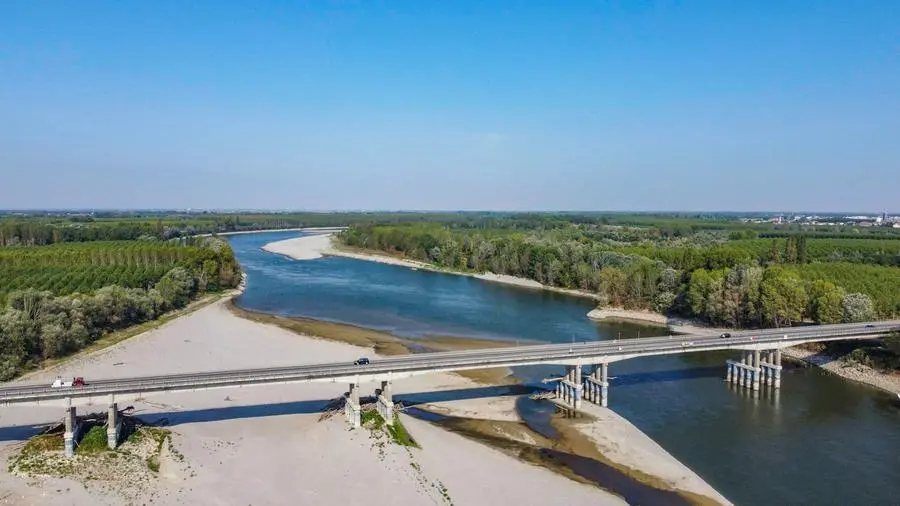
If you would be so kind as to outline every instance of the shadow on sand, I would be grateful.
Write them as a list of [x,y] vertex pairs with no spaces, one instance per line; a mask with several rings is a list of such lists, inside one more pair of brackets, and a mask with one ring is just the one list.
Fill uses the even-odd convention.
[[[161,423],[171,426],[261,417],[319,413],[336,399],[324,399],[266,404],[224,406],[198,410],[134,412],[134,414],[148,423]],[[549,389],[550,385],[534,384],[523,385],[487,386],[472,388],[399,394],[394,395],[395,402],[401,402],[405,407],[438,402],[526,395],[536,391]],[[723,376],[723,367],[704,367],[699,368],[627,374],[614,377],[612,384],[623,387],[648,383],[667,382],[688,379]],[[0,441],[24,441],[45,429],[51,423],[10,426],[0,426]],[[96,406],[93,410],[102,411],[104,407]]]

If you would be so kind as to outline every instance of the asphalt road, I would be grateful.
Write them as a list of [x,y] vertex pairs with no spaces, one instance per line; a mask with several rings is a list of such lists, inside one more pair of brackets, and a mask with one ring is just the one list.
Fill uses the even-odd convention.
[[359,376],[369,379],[386,379],[430,372],[542,364],[564,364],[579,360],[586,364],[645,356],[729,349],[773,349],[808,342],[880,337],[900,330],[900,320],[890,321],[731,332],[731,338],[721,338],[719,334],[696,336],[681,335],[565,344],[533,345],[487,349],[427,353],[374,359],[367,366],[344,363],[315,364],[273,368],[188,373],[157,376],[93,380],[85,377],[86,386],[53,388],[46,384],[16,384],[0,388],[0,405],[37,402],[79,397],[101,397],[111,395],[235,387],[272,383],[351,380]]

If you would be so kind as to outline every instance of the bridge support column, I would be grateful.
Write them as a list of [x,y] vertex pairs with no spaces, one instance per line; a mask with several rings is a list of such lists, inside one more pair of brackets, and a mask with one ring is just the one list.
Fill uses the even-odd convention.
[[381,385],[381,389],[378,393],[377,402],[378,412],[388,425],[393,425],[394,405],[392,401],[392,389],[390,381],[382,381]]
[[745,351],[741,351],[741,355],[740,366],[738,370],[738,379],[737,384],[742,387],[745,386],[746,372],[747,353]]
[[601,394],[600,405],[603,407],[607,407],[608,403],[608,363],[602,363],[601,366]]
[[573,407],[577,410],[581,408],[583,399],[583,385],[582,368],[580,364],[572,368],[573,384]]
[[733,364],[731,360],[727,360],[726,363],[726,377],[725,379],[729,384],[733,382],[734,374],[734,368]]
[[345,404],[345,413],[350,424],[355,428],[359,428],[361,424],[361,410],[359,402],[359,385],[356,383],[351,383]]
[[760,388],[760,350],[754,350],[752,358],[753,362],[752,377],[753,382],[752,385],[752,389],[757,392]]
[[64,448],[65,456],[73,458],[76,445],[77,446],[80,429],[80,425],[77,416],[76,408],[71,405],[71,398],[67,400],[68,406],[67,405],[64,421],[65,430],[64,435]]
[[108,407],[107,430],[107,440],[109,449],[114,450],[117,446],[121,431],[122,423],[114,397],[111,394]]
[[781,349],[775,349],[775,356],[774,377],[775,375],[774,384],[774,389],[780,389],[781,385],[781,372],[782,368],[781,363]]

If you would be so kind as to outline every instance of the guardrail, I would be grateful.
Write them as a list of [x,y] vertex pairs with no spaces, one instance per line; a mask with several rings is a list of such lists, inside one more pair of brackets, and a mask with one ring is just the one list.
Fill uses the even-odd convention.
[[877,338],[900,330],[899,321],[868,324],[848,324],[803,328],[734,332],[730,338],[722,339],[717,335],[695,336],[670,336],[571,344],[531,345],[514,347],[429,353],[380,359],[368,365],[355,366],[342,363],[153,376],[90,381],[84,387],[60,389],[42,385],[25,385],[0,388],[0,404],[8,404],[78,398],[171,391],[179,391],[273,383],[298,382],[365,376],[431,371],[444,371],[564,362],[580,359],[588,361],[600,358],[628,357],[732,349],[746,349],[750,346],[760,346],[763,350],[766,344],[788,345],[799,342],[835,340],[851,338]]

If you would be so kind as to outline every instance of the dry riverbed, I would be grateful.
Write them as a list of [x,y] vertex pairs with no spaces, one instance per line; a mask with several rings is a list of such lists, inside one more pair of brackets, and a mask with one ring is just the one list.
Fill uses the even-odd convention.
[[[622,504],[620,499],[595,487],[578,484],[548,470],[522,463],[478,443],[400,415],[422,449],[373,444],[369,431],[351,431],[341,416],[320,420],[322,410],[347,389],[342,385],[313,383],[148,396],[146,400],[134,403],[134,416],[170,431],[172,450],[183,456],[184,469],[166,465],[171,459],[162,454],[159,469],[140,476],[129,466],[122,469],[127,482],[139,484],[141,502],[160,504],[316,504],[320,503],[481,504],[551,504],[563,497],[568,504]],[[371,349],[328,340],[300,336],[289,330],[236,317],[222,301],[120,344],[61,366],[58,371],[35,375],[34,381],[50,381],[54,375],[82,375],[89,379],[222,369],[279,366],[330,361],[350,361],[361,355],[372,355]],[[46,476],[23,477],[7,465],[0,468],[0,504],[129,504],[136,495],[115,485],[124,476],[102,470],[102,463],[120,456],[91,462],[98,469],[89,477],[64,471]],[[11,464],[19,456],[23,441],[62,418],[60,407],[12,406],[0,411],[0,457]],[[395,395],[475,388],[481,385],[470,379],[450,374],[435,374],[395,382]],[[433,402],[434,406],[465,416],[473,413],[508,420],[515,416],[512,396],[467,401]],[[78,408],[81,414],[106,411],[106,404]],[[376,384],[362,385],[364,395],[375,390]]]

